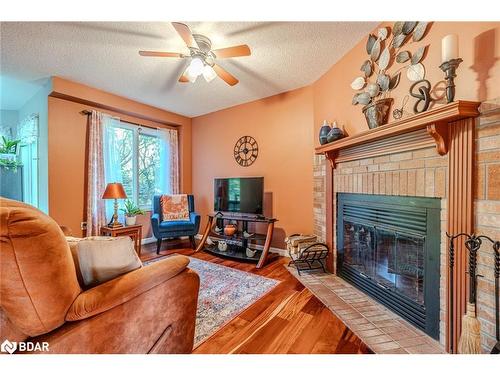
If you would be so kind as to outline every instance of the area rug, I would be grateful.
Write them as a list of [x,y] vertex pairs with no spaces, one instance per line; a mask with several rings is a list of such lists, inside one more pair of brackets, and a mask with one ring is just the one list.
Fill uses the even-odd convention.
[[[200,287],[196,321],[194,347],[198,346],[227,323],[275,287],[279,281],[209,262],[190,257],[189,267],[198,273],[200,277]],[[149,264],[164,258],[162,257],[145,263]]]

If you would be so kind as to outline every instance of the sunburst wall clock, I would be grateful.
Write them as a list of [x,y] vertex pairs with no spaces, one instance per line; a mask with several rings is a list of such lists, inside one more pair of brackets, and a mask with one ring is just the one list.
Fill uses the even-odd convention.
[[249,136],[242,136],[236,143],[234,147],[234,158],[238,164],[244,167],[248,167],[254,163],[258,156],[258,145],[256,141],[253,137]]

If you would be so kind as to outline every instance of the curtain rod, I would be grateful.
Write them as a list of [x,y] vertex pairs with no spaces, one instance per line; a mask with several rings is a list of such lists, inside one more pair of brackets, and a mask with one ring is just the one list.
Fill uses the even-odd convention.
[[[136,125],[140,127],[144,127],[146,128],[158,130],[163,128],[159,127],[155,127],[142,124],[129,121],[122,121],[131,124]],[[92,114],[92,111],[88,110],[83,110],[79,112],[82,115],[88,116]],[[121,120],[120,118],[120,122],[122,122]],[[172,127],[167,127],[170,128]]]

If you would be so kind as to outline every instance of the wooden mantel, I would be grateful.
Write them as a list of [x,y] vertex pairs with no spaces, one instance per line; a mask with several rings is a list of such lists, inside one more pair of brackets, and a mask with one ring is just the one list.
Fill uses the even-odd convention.
[[[428,111],[409,117],[405,119],[361,132],[356,134],[316,148],[316,154],[325,154],[335,168],[336,160],[341,161],[353,160],[353,157],[344,156],[339,158],[339,152],[346,149],[368,144],[378,143],[399,136],[402,138],[404,134],[412,133],[425,128],[428,136],[426,141],[422,137],[414,136],[398,143],[394,142],[386,142],[386,144],[380,144],[380,153],[386,153],[391,151],[396,152],[418,148],[418,146],[427,147],[433,142],[435,143],[437,152],[441,155],[445,155],[449,149],[449,123],[467,118],[473,118],[479,115],[478,107],[481,103],[468,101],[456,101],[449,104],[439,106]],[[372,148],[368,148],[356,153],[358,157],[372,157],[377,155],[377,150]]]
[[[316,154],[324,154],[330,162],[330,168],[326,167],[326,242],[331,251],[326,265],[331,273],[336,271],[333,237],[335,222],[334,170],[337,163],[408,151],[435,146],[438,154],[447,155],[448,167],[446,186],[447,212],[447,232],[455,234],[463,232],[473,233],[473,191],[474,169],[475,122],[479,114],[479,102],[456,101],[449,104],[438,106],[428,111],[373,129],[362,132],[316,148]],[[447,311],[454,311],[453,318],[446,317],[446,347],[449,352],[455,352],[461,329],[461,318],[466,312],[466,295],[468,287],[466,275],[467,265],[467,251],[463,243],[459,243],[455,249],[455,266],[453,270],[454,279],[453,306],[449,302],[451,298],[447,289]],[[449,285],[450,272],[448,268],[446,285]],[[451,338],[450,327],[455,334]]]

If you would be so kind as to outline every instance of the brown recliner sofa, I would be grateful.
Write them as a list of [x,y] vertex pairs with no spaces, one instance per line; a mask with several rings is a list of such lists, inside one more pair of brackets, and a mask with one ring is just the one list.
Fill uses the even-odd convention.
[[13,342],[29,341],[35,343],[49,343],[49,353],[190,353],[193,347],[199,280],[198,275],[187,267],[189,259],[183,256],[173,256],[130,272],[87,290],[83,290],[78,282],[75,267],[69,246],[62,231],[54,220],[40,211],[23,203],[0,198],[0,343],[7,339]]

